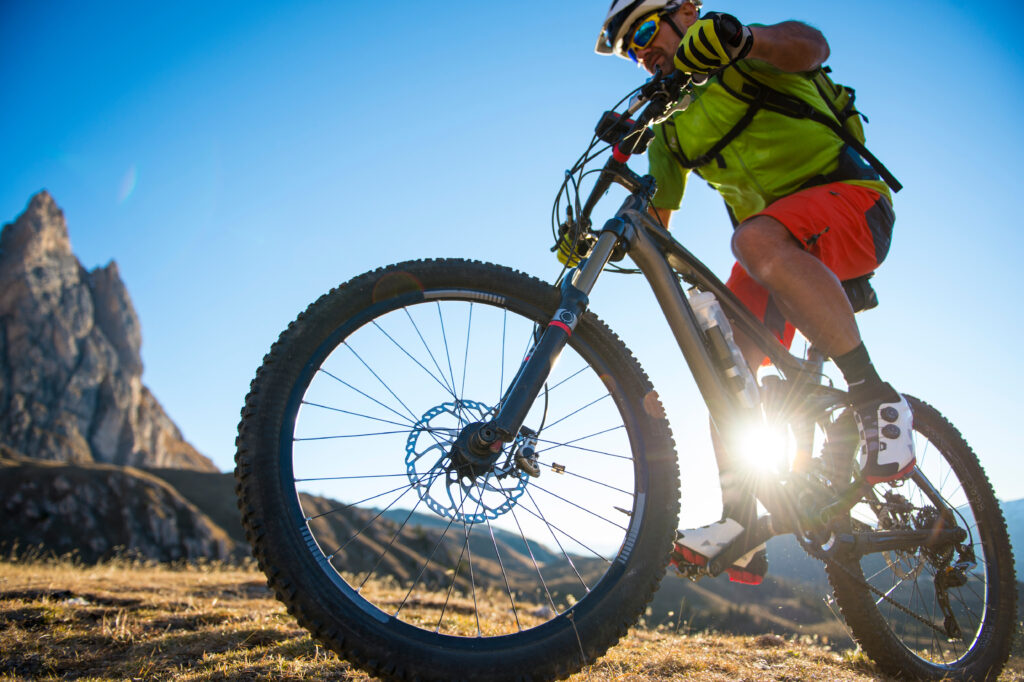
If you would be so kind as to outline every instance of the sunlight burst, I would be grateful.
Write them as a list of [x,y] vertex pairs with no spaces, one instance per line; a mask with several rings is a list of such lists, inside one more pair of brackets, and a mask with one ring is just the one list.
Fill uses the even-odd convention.
[[784,426],[768,423],[761,419],[755,422],[745,426],[737,438],[739,459],[747,467],[753,470],[763,472],[774,472],[786,467],[789,453],[789,438]]

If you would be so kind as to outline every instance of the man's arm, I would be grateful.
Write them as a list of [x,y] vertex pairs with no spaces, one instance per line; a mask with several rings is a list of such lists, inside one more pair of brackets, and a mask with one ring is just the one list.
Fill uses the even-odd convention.
[[762,60],[784,71],[791,72],[809,71],[817,68],[826,61],[830,53],[828,44],[822,33],[813,27],[794,21],[788,21],[769,26],[749,26],[754,41],[747,57]]
[[713,73],[738,60],[752,58],[764,61],[783,71],[796,72],[810,71],[820,66],[829,57],[829,46],[820,31],[800,22],[788,21],[769,26],[744,26],[734,15],[718,12],[709,12],[687,28],[674,58],[674,67],[690,73]]

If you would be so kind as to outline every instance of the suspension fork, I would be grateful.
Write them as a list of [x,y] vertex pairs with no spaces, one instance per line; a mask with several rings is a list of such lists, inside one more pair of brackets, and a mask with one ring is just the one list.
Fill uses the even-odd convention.
[[480,426],[476,434],[470,441],[470,447],[480,452],[484,449],[494,450],[500,442],[510,442],[516,438],[531,407],[541,391],[558,359],[589,303],[589,295],[616,248],[623,242],[628,243],[631,226],[619,217],[609,219],[603,228],[590,256],[564,278],[561,287],[561,303],[520,369],[503,399],[500,410],[493,420]]

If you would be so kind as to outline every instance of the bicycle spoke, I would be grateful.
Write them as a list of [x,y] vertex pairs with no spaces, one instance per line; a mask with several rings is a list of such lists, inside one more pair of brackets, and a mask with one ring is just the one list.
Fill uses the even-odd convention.
[[[466,533],[464,542],[458,558],[454,567],[452,581],[449,587],[444,604],[442,606],[435,632],[439,632],[444,615],[458,579],[458,575],[462,565],[462,560],[465,555],[468,548],[470,534]],[[463,505],[458,508],[461,517]],[[464,506],[465,499],[461,502]],[[463,526],[465,529],[465,524],[463,521]]]
[[532,515],[539,520],[545,523],[548,528],[556,530],[568,539],[587,550],[597,558],[602,560],[606,563],[610,564],[611,560],[596,550],[593,549],[584,542],[548,520],[543,516],[533,512],[527,507],[523,507],[523,510]]
[[548,392],[551,393],[561,386],[567,384],[571,380],[583,373],[589,369],[588,365],[583,367],[567,377],[559,381],[559,382],[548,388]]
[[397,618],[399,614],[404,607],[416,586],[422,578],[437,551],[443,544],[448,532],[455,522],[455,517],[452,517],[444,529],[440,537],[425,560],[416,577],[412,582],[408,591],[403,598],[398,608],[391,616]]
[[[369,366],[352,346],[346,340],[343,344],[377,380],[398,402],[409,414],[412,418],[415,425],[419,420],[410,408],[406,404],[391,388],[376,371]],[[442,443],[435,438],[435,442],[439,445]],[[427,431],[428,434],[434,437],[433,432]]]
[[366,582],[376,570],[395,542],[422,501],[421,497],[408,513],[403,521],[396,530],[391,539],[379,555],[373,567],[368,571],[366,576],[358,586],[357,591],[361,591]]
[[[633,492],[614,486],[610,484],[587,477],[565,469],[558,472],[558,473],[582,480],[601,486],[632,497],[635,496]],[[555,471],[554,467],[550,464],[543,462],[538,462],[539,465],[546,467],[551,470]]]
[[380,376],[375,370],[368,365],[354,348],[347,342],[343,344],[378,381],[393,398],[404,408],[415,423],[418,419],[413,412]]
[[467,324],[466,340],[463,365],[462,382],[460,388],[460,395],[465,395],[465,390],[466,374],[468,366],[469,349],[472,324],[473,304],[470,303],[469,308]]
[[[440,302],[437,302],[437,308],[441,331],[449,373],[449,376],[451,380],[451,385],[454,389],[455,384],[454,373],[452,368],[451,359],[447,338],[446,329],[440,304]],[[462,424],[460,420],[460,427]]]
[[[386,512],[407,494],[414,489],[412,486],[404,487],[404,491],[394,500],[372,517],[370,521],[365,525],[337,549],[332,553],[328,555],[328,559],[332,558],[339,552],[343,550],[371,526]],[[362,585],[359,586],[361,590]],[[436,478],[436,474],[433,476]]]
[[564,442],[538,438],[538,443],[552,444],[551,446],[537,451],[538,455],[557,448],[562,447],[589,453],[602,455],[610,457],[632,461],[632,457],[600,450],[577,446],[572,444],[591,438],[606,434],[615,431],[625,429],[621,425],[583,436]]
[[359,417],[370,420],[401,427],[408,429],[408,423],[400,423],[385,419],[373,416],[316,403],[303,400],[301,404],[305,406],[315,407],[347,415]]
[[[424,347],[434,364],[443,381],[447,380],[442,370],[433,353],[430,349],[418,326],[407,309],[403,307],[403,311],[416,332]],[[444,384],[448,393],[455,397],[454,385],[450,385]]]
[[337,507],[313,516],[307,516],[305,519],[307,523],[314,520],[358,506],[383,496],[403,490],[407,490],[408,486],[405,485],[365,498],[360,501]]
[[375,321],[372,323],[376,328],[417,365],[422,369],[450,395],[454,398],[458,398],[453,390],[429,370],[406,349],[400,344]]
[[[347,382],[321,367],[318,371],[326,375],[356,392],[370,400],[376,404],[391,412],[403,420],[409,419],[404,415],[362,391],[356,388]],[[408,422],[410,426],[417,422],[414,416],[411,421]]]
[[505,568],[494,533],[493,527],[489,519],[485,519],[498,563],[509,599],[518,631],[523,630],[519,619],[518,610],[516,606],[512,591]]
[[305,478],[294,478],[293,481],[297,483],[302,482],[326,481],[352,480],[382,478],[407,478],[408,473],[400,473],[396,474],[372,474],[362,475],[340,476]]
[[504,390],[504,380],[506,356],[507,326],[507,322],[508,314],[507,310],[502,310],[502,317],[501,351],[499,367],[499,379],[497,393],[497,397],[494,404],[499,406]]
[[520,536],[525,544],[530,557],[539,579],[544,592],[552,609],[556,613],[560,612],[553,599],[535,556],[532,548],[522,529],[514,508],[511,515],[520,533]]
[[611,393],[607,393],[602,396],[581,407],[557,420],[552,423],[547,425],[547,429],[550,429],[569,418],[598,403],[611,396]]
[[376,436],[402,434],[408,433],[408,428],[403,430],[391,431],[373,432],[357,434],[348,434],[325,436],[309,437],[293,438],[293,442],[307,442],[314,441],[335,440],[351,438],[372,437]]
[[365,498],[357,502],[352,503],[335,508],[314,516],[308,517],[305,519],[307,523],[313,520],[363,504],[388,494],[396,492],[403,489],[408,490],[410,486],[403,486],[405,485]]
[[[466,551],[468,558],[471,588],[474,607],[474,613],[477,629],[477,637],[482,635],[479,616],[479,605],[477,597],[477,589],[472,550],[469,541],[473,523],[467,524],[463,518],[463,526],[466,537]],[[480,503],[478,500],[477,508],[475,513],[479,513]]]
[[627,529],[611,520],[602,516],[591,510],[567,499],[535,483],[533,487],[566,503],[609,524],[614,526],[625,532]]
[[569,555],[558,538],[553,527],[544,516],[542,511],[533,496],[531,491],[527,489],[527,494],[536,509],[540,519],[542,520],[565,559],[579,580],[586,592],[591,591]]

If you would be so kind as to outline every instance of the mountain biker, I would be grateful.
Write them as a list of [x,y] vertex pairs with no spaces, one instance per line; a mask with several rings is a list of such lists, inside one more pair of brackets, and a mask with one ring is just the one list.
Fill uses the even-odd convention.
[[[796,327],[835,362],[845,378],[860,437],[859,465],[862,478],[870,484],[898,480],[910,474],[916,461],[911,437],[912,415],[908,402],[877,374],[864,345],[841,281],[869,274],[877,268],[888,252],[894,218],[889,191],[876,172],[828,126],[761,108],[713,158],[692,169],[722,195],[735,226],[731,246],[737,261],[726,284],[789,347]],[[744,25],[731,15],[713,12],[700,16],[701,0],[613,0],[595,51],[631,59],[651,73],[667,74],[677,69],[693,74],[696,82],[690,105],[657,127],[649,152],[650,171],[659,186],[650,210],[667,226],[683,195],[691,159],[700,157],[722,140],[751,109],[737,93],[760,83],[802,99],[821,111],[830,112],[807,76],[829,57],[829,46],[819,30],[792,20],[773,25]],[[678,533],[672,562],[704,565],[739,541],[756,520],[756,501],[737,462],[730,457],[711,426],[723,496],[723,518],[715,524]],[[760,584],[768,566],[764,544],[752,549],[727,569],[732,581]],[[738,343],[754,370],[764,361],[763,354],[736,329]]]

